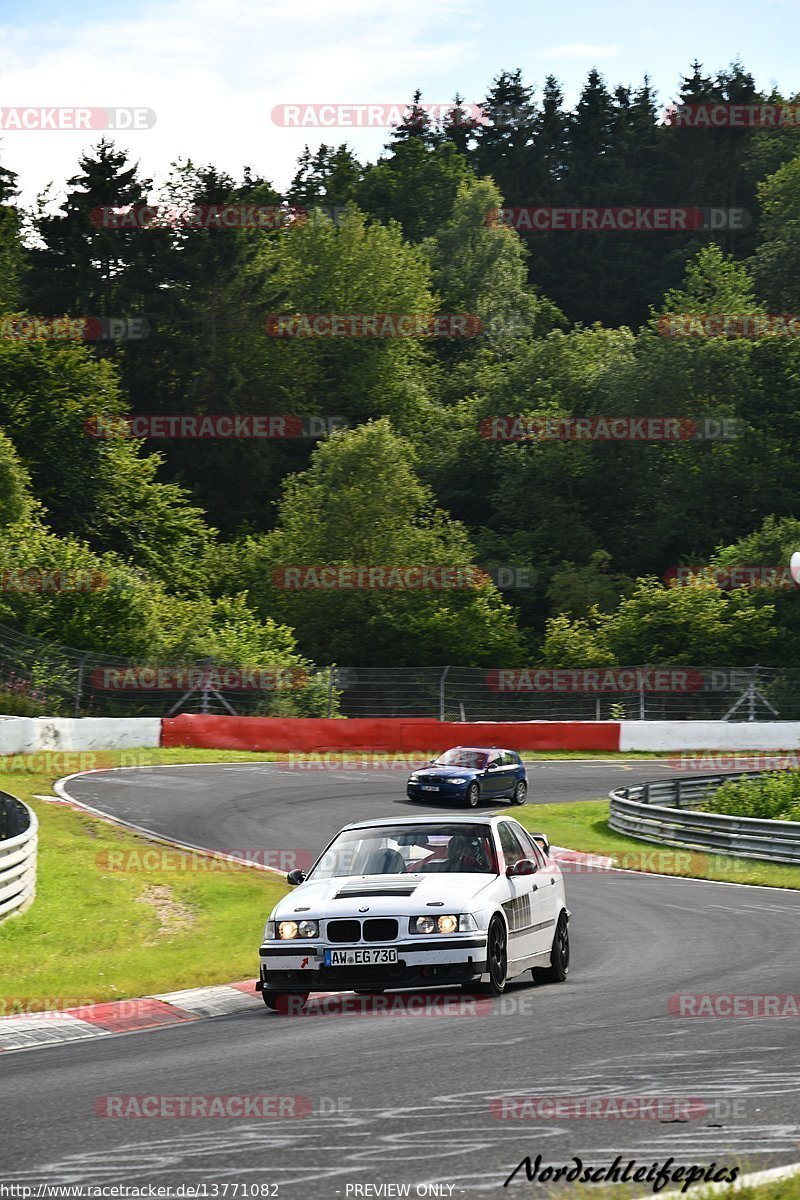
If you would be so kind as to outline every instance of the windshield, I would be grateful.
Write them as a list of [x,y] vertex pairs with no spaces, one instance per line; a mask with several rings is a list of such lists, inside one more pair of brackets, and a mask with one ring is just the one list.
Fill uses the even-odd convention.
[[488,753],[480,751],[455,748],[448,751],[441,755],[434,761],[433,765],[465,768],[482,770],[486,768],[490,757]]
[[308,879],[319,880],[357,875],[391,875],[433,872],[498,874],[490,826],[475,824],[448,825],[439,823],[413,827],[405,825],[364,828],[343,831],[334,840],[309,874]]

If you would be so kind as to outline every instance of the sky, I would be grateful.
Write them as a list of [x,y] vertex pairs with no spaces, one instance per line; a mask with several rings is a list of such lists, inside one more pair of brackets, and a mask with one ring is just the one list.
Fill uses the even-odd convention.
[[[561,80],[568,103],[575,103],[589,68],[596,66],[610,84],[638,84],[647,73],[663,105],[674,98],[692,60],[698,57],[709,74],[739,58],[764,90],[776,85],[785,96],[800,90],[800,0],[713,0],[644,5],[625,0],[606,5],[584,0],[548,5],[535,0],[402,0],[390,5],[364,0],[140,0],[129,9],[88,0],[0,0],[0,109],[54,107],[152,109],[156,121],[148,128],[110,134],[158,182],[177,158],[212,164],[238,178],[246,163],[281,189],[288,185],[303,146],[347,142],[362,159],[375,159],[389,135],[385,129],[282,127],[272,117],[278,105],[404,103],[418,87],[427,103],[447,103],[458,90],[470,102],[479,102],[499,71],[521,68],[526,82],[540,86],[547,73]],[[29,202],[52,181],[57,196],[77,167],[79,155],[103,136],[99,131],[9,129],[4,120],[0,135],[0,163],[18,172],[24,202]]]

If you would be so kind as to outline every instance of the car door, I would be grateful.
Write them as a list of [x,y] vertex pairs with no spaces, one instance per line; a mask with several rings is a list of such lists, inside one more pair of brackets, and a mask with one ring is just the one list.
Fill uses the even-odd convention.
[[539,861],[532,854],[529,846],[524,845],[516,830],[516,823],[505,820],[498,823],[498,833],[502,856],[501,861],[503,872],[523,859],[529,859],[537,864],[535,873],[507,878],[509,897],[502,905],[508,922],[509,936],[509,963],[518,962],[549,948],[552,941],[552,930],[548,933],[545,912],[547,901],[542,894]]
[[538,901],[537,923],[541,927],[533,931],[536,936],[540,935],[544,942],[543,949],[549,949],[552,943],[555,926],[561,906],[560,891],[557,885],[558,873],[554,870],[552,862],[536,842],[518,822],[512,821],[512,827],[522,843],[529,857],[533,857],[539,867],[536,878],[538,883],[537,897]]
[[498,752],[494,752],[489,755],[488,764],[480,781],[482,797],[489,799],[497,798],[502,792],[502,775],[501,756]]
[[502,752],[499,759],[499,769],[496,776],[497,790],[495,795],[510,798],[514,790],[518,776],[518,765],[516,755],[511,752]]

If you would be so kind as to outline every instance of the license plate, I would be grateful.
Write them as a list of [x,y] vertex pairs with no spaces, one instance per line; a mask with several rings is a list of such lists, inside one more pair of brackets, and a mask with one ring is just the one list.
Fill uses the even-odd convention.
[[440,786],[436,785],[422,785],[421,790],[428,791],[438,791]]
[[335,966],[379,965],[397,962],[397,950],[393,948],[370,948],[366,949],[334,950],[328,949],[325,952],[325,966]]

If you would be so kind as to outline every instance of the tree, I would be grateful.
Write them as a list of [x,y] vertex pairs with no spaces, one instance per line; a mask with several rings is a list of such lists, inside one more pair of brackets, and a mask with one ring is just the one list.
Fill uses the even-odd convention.
[[[250,597],[257,610],[292,622],[303,651],[321,662],[391,666],[466,662],[472,664],[512,664],[521,651],[512,612],[501,600],[492,582],[468,571],[475,561],[467,532],[436,506],[433,495],[415,475],[411,445],[393,431],[384,419],[334,435],[314,453],[309,470],[287,480],[276,529],[261,539],[251,539],[235,557],[249,559]],[[443,568],[462,568],[462,587],[442,586],[417,590],[372,588],[292,590],[286,586],[288,568],[317,567],[322,564],[383,568],[428,568],[440,573],[428,578],[441,581]]]
[[17,177],[15,173],[0,165],[0,313],[13,310],[19,307],[21,299],[22,277],[26,261],[26,254],[21,237],[19,213],[12,203],[17,194]]
[[752,262],[753,273],[759,291],[775,311],[795,312],[800,302],[800,249],[796,232],[800,226],[800,154],[759,184],[758,195],[762,211],[760,242]]
[[21,463],[12,443],[5,433],[0,428],[0,529],[25,517],[32,510],[32,498],[30,494],[30,481],[27,473]]
[[434,233],[444,214],[449,211],[455,199],[459,185],[471,177],[471,167],[452,141],[432,145],[422,136],[411,135],[393,145],[391,154],[365,170],[364,178],[356,190],[356,200],[359,207],[384,222],[395,220],[399,222],[407,240],[415,242]]
[[473,148],[476,135],[481,128],[481,122],[477,117],[470,115],[464,107],[464,97],[456,93],[453,103],[453,108],[446,113],[442,123],[442,135],[445,140],[453,143],[461,154],[469,160],[471,152]]
[[87,540],[96,551],[112,550],[125,559],[156,571],[174,587],[194,589],[202,579],[202,557],[214,536],[197,508],[190,504],[185,489],[155,479],[161,457],[141,457],[139,442],[92,436],[98,429],[97,420],[125,412],[113,366],[96,362],[83,344],[0,338],[0,422],[14,441],[19,457],[30,475],[34,494],[43,504],[53,532]]
[[298,162],[298,167],[287,194],[289,204],[309,207],[313,205],[330,206],[342,206],[353,199],[362,176],[363,170],[354,154],[343,144],[336,148],[322,143],[314,154],[306,145]]
[[389,144],[386,149],[395,149],[399,146],[415,140],[430,148],[440,145],[443,137],[422,104],[421,90],[417,89],[414,93],[412,101],[402,119],[391,131]]
[[46,196],[40,198],[33,224],[42,244],[31,251],[31,268],[27,279],[26,302],[30,310],[46,315],[136,316],[145,296],[159,284],[158,263],[167,241],[164,231],[103,228],[93,210],[104,207],[121,208],[147,202],[152,181],[139,175],[138,164],[130,164],[126,153],[104,139],[90,153],[80,156],[80,172],[68,180],[69,193],[56,213],[47,212]]
[[[482,334],[445,348],[445,357],[451,362],[487,349],[502,359],[508,357],[515,340],[540,336],[565,320],[554,305],[538,297],[527,284],[526,249],[519,235],[507,226],[492,219],[502,202],[499,192],[491,180],[469,181],[460,186],[450,217],[423,247],[433,269],[433,283],[445,312],[469,313],[481,322]],[[456,376],[455,383],[465,386],[460,376]]]
[[477,132],[474,159],[477,173],[482,176],[491,175],[509,205],[527,204],[532,198],[531,191],[533,186],[531,149],[535,137],[537,112],[533,97],[533,88],[523,82],[521,69],[513,72],[503,72],[496,77],[482,104],[483,123]]
[[[698,580],[686,586],[666,587],[650,576],[638,580],[634,591],[613,613],[603,613],[595,606],[585,620],[572,621],[562,617],[549,620],[543,649],[543,666],[581,666],[654,664],[684,666],[718,666],[749,665],[763,658],[777,635],[772,623],[774,610],[770,604],[758,605],[744,589],[726,594]],[[589,658],[581,660],[582,646]]]

